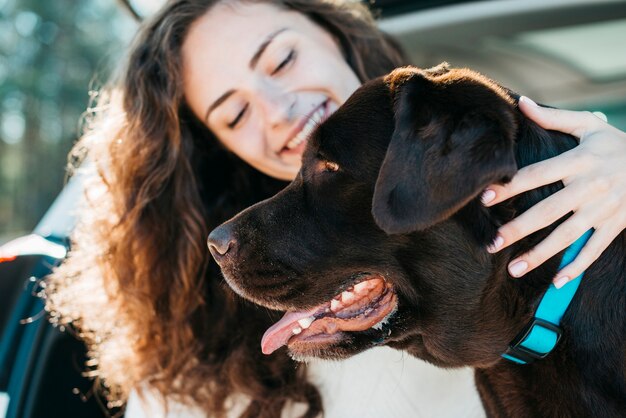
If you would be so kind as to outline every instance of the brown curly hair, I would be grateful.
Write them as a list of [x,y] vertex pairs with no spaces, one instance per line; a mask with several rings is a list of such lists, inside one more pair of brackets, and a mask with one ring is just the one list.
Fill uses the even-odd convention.
[[[46,306],[53,324],[68,325],[88,344],[89,372],[109,401],[109,407],[122,406],[131,389],[152,388],[168,399],[200,406],[209,416],[224,417],[234,394],[250,399],[241,417],[277,417],[287,404],[302,403],[308,407],[305,417],[319,416],[323,406],[318,390],[306,380],[306,368],[283,355],[263,356],[258,346],[262,333],[278,316],[239,299],[225,285],[204,244],[209,231],[242,209],[277,192],[285,183],[261,174],[224,149],[210,131],[192,113],[185,102],[181,80],[181,47],[190,25],[221,0],[176,0],[168,2],[155,16],[141,26],[121,74],[101,92],[87,119],[85,133],[70,154],[71,167],[94,171],[87,183],[68,260],[48,278]],[[358,2],[337,0],[237,0],[252,2],[264,2],[301,12],[334,35],[340,43],[347,61],[362,82],[406,63],[398,47],[377,29],[369,10]]]

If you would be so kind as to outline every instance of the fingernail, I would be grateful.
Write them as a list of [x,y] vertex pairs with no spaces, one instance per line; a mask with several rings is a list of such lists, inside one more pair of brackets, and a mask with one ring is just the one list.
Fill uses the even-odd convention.
[[520,260],[509,265],[509,270],[510,274],[514,277],[519,277],[523,275],[526,271],[528,267],[528,263],[522,260]]
[[567,276],[563,276],[558,278],[554,281],[554,285],[558,290],[570,281],[570,278]]
[[525,96],[521,96],[519,100],[521,103],[522,101],[532,106],[537,107],[539,106],[534,102],[534,101],[529,98]]
[[595,111],[591,113],[603,121],[608,123],[608,119],[606,115],[602,112],[598,111]]
[[497,235],[494,239],[491,245],[488,246],[487,249],[489,253],[494,253],[498,251],[503,244],[505,242],[504,241],[502,237],[503,236]]
[[487,204],[494,200],[496,196],[496,192],[490,189],[486,189],[483,193],[481,197],[481,200],[483,204]]

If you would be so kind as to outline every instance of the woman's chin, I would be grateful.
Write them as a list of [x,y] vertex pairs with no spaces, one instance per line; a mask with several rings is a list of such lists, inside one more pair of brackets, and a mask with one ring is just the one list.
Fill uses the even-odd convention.
[[272,173],[265,173],[276,178],[282,180],[291,181],[295,178],[299,171],[301,166],[301,154],[295,154],[291,155],[281,156],[280,165],[274,169]]

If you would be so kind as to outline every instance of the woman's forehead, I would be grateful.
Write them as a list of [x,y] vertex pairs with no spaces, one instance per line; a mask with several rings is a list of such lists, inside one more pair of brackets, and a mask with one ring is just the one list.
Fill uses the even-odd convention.
[[199,109],[217,101],[230,86],[223,83],[237,85],[248,79],[251,67],[262,48],[275,38],[279,38],[289,33],[306,33],[305,25],[314,25],[304,15],[271,4],[261,3],[236,2],[216,5],[192,25],[183,44],[182,52],[184,85],[187,99],[193,111],[203,120],[204,112]]
[[261,41],[270,33],[284,27],[298,27],[302,20],[306,20],[306,17],[297,12],[287,10],[272,4],[258,3],[236,2],[238,3],[219,4],[215,6],[193,23],[182,48],[187,49],[191,52],[197,52],[199,48],[210,49],[217,52],[222,51],[227,55],[243,50],[252,52],[256,44]]

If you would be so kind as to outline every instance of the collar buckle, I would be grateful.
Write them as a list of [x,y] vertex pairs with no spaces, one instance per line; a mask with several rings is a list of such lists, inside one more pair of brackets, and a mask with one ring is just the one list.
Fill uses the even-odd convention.
[[[509,345],[508,349],[503,355],[504,357],[517,363],[525,364],[529,364],[544,358],[550,353],[552,348],[557,344],[561,337],[562,333],[562,329],[558,326],[552,323],[542,319],[534,317],[514,339]],[[555,333],[556,338],[551,348],[545,352],[540,352],[523,345],[531,334],[535,329],[535,327],[540,327],[544,329]]]

